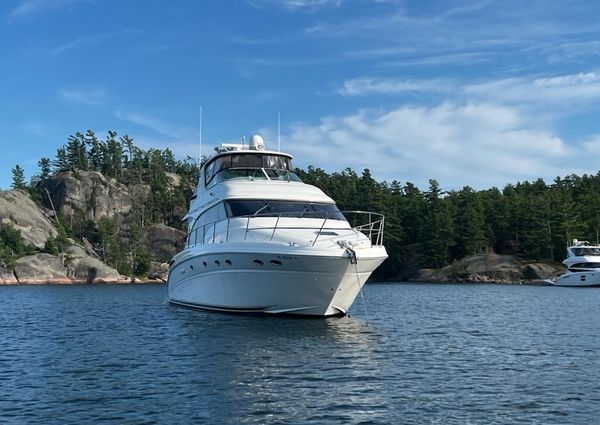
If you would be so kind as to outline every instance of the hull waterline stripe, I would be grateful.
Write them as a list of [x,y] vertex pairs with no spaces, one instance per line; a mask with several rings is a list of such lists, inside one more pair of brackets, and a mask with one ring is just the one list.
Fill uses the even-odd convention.
[[270,307],[269,306],[259,307],[253,307],[241,308],[224,306],[212,305],[207,305],[191,303],[187,303],[174,300],[170,299],[169,301],[170,303],[184,306],[194,308],[198,308],[210,310],[226,311],[231,312],[263,312]]

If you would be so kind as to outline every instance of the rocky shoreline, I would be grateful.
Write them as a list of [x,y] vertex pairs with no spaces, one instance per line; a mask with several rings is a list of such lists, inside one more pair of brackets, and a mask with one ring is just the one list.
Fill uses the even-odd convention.
[[[39,284],[141,283],[143,282],[162,283],[166,282],[168,271],[167,261],[177,252],[182,249],[186,234],[180,230],[160,224],[153,224],[143,227],[140,244],[151,254],[150,268],[144,276],[125,276],[102,261],[101,255],[85,238],[81,243],[69,238],[57,256],[46,252],[47,242],[58,236],[57,218],[55,212],[38,206],[27,192],[20,190],[0,191],[0,224],[18,231],[29,254],[16,259],[7,264],[0,261],[0,285]],[[94,222],[110,214],[116,215],[123,214],[131,208],[131,204],[122,199],[118,207],[102,210],[98,205],[107,205],[115,193],[117,184],[103,178],[99,173],[89,172],[79,172],[80,180],[74,179],[68,174],[69,180],[62,176],[56,178],[61,196],[55,199],[54,206],[61,212],[63,220],[69,219],[74,205]],[[92,177],[98,180],[92,195],[89,190],[83,190],[78,186]],[[70,184],[63,184],[66,179]]]
[[81,247],[73,245],[68,248],[64,254],[56,256],[45,253],[40,253],[22,257],[15,261],[14,267],[10,268],[0,267],[0,285],[41,284],[128,284],[151,283],[165,283],[168,272],[168,263],[153,263],[151,273],[144,279],[119,274],[115,269],[109,267],[101,261],[86,254]]
[[533,262],[521,260],[514,256],[487,253],[487,254],[474,255],[466,257],[452,264],[440,269],[420,269],[406,280],[413,282],[458,283],[482,283],[546,285],[546,280],[555,278],[564,272],[564,267],[561,263]]
[[[111,283],[118,284],[150,282],[155,283],[166,282],[168,271],[168,261],[183,248],[185,241],[185,232],[162,224],[150,224],[143,227],[139,243],[150,255],[150,267],[142,276],[136,277],[123,275],[101,260],[107,253],[94,246],[84,238],[80,241],[70,239],[57,256],[46,252],[47,243],[57,237],[59,226],[56,210],[60,213],[61,219],[72,221],[77,212],[96,227],[101,219],[111,219],[119,224],[133,207],[134,199],[126,187],[96,172],[86,171],[64,173],[50,178],[47,184],[49,188],[48,194],[52,201],[52,210],[38,206],[27,192],[22,190],[0,191],[0,224],[19,231],[29,254],[8,263],[0,263],[0,285],[37,284],[78,284]],[[553,278],[563,273],[564,267],[557,263],[528,262],[513,256],[488,253],[466,257],[440,269],[405,270],[403,276],[397,276],[393,281],[412,282],[530,284],[544,284],[544,280]],[[178,185],[177,175],[168,174],[170,185]],[[149,190],[144,187],[135,190]]]

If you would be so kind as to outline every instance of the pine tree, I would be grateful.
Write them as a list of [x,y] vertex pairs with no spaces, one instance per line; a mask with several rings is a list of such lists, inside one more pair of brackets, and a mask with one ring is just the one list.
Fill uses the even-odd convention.
[[80,132],[76,132],[75,135],[70,135],[65,148],[66,154],[66,160],[70,170],[87,170],[88,166],[85,136]]
[[484,227],[484,215],[481,200],[478,194],[471,187],[467,186],[453,196],[456,208],[460,213],[456,215],[455,224],[456,236],[456,240],[459,251],[454,254],[460,258],[467,255],[483,253],[486,246]]
[[104,153],[107,147],[100,141],[92,130],[88,130],[85,135],[85,143],[87,147],[88,157],[88,165],[90,170],[97,171],[101,171],[103,165]]
[[24,172],[23,168],[19,165],[17,164],[12,170],[12,188],[14,189],[25,190],[26,186],[24,176]]
[[56,158],[52,165],[53,165],[55,174],[56,173],[61,173],[69,170],[69,164],[67,160],[66,149],[63,147],[57,149]]
[[38,165],[40,169],[40,173],[39,177],[42,182],[47,180],[51,175],[51,162],[49,158],[45,157],[43,157],[38,161]]
[[437,268],[442,267],[448,263],[450,256],[450,249],[455,245],[454,236],[454,212],[451,203],[446,199],[442,199],[442,192],[436,180],[429,180],[430,185],[429,191],[425,193],[427,204],[421,235],[425,263],[424,265]]

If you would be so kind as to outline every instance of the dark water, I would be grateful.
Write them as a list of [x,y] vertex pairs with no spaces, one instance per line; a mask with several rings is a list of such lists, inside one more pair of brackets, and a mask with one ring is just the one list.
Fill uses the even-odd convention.
[[360,297],[351,310],[351,318],[307,319],[236,316],[192,310],[167,305],[165,286],[86,286],[0,287],[0,424],[71,424],[104,423],[135,424],[245,423],[336,424],[342,423],[465,424],[592,424],[600,422],[600,290],[552,287],[370,284],[365,289],[368,319]]

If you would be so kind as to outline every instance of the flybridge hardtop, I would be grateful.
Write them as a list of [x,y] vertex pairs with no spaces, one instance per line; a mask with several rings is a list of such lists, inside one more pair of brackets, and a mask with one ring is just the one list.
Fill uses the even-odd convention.
[[289,154],[266,150],[263,139],[255,134],[247,145],[223,145],[202,169],[196,192],[187,215],[188,233],[185,249],[174,257],[170,264],[168,283],[170,301],[176,304],[219,311],[272,314],[286,313],[317,316],[344,315],[368,278],[387,256],[383,243],[384,217],[377,213],[351,212],[357,223],[352,226],[333,200],[316,187],[303,183],[294,172]]
[[246,149],[245,144],[224,144],[219,150],[218,154],[211,158],[204,166],[201,173],[202,179],[200,183],[208,189],[223,181],[234,179],[289,181],[301,181],[292,170],[291,155],[284,153],[265,150],[264,142],[260,136],[253,135]]

